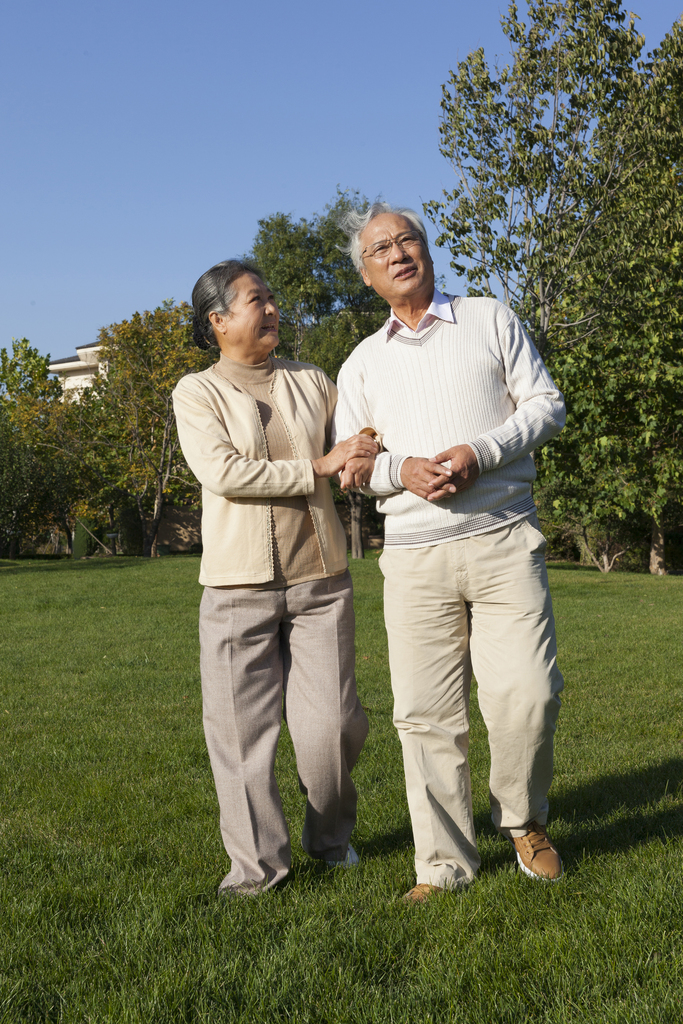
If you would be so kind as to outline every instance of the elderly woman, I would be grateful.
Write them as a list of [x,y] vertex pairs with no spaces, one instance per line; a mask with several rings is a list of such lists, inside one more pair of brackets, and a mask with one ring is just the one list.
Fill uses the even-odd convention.
[[355,825],[357,794],[350,775],[369,729],[355,687],[352,585],[347,565],[345,534],[335,510],[329,480],[352,458],[370,459],[378,449],[371,437],[355,436],[327,451],[337,389],[320,368],[271,356],[278,341],[279,312],[270,291],[254,267],[242,261],[228,260],[204,273],[193,289],[194,341],[202,348],[218,346],[221,358],[210,369],[183,377],[172,395],[184,457],[203,486],[200,634],[204,729],[220,807],[221,832],[232,865],[218,892],[253,895],[282,881],[291,867],[291,843],[273,770],[283,710],[295,749],[300,787],[307,798],[302,843],[305,852],[332,865],[355,865],[358,859],[348,840]]

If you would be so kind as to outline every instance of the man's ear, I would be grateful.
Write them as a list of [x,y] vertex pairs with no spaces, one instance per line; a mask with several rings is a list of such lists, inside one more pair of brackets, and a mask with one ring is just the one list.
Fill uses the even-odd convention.
[[364,282],[367,287],[372,287],[372,285],[369,277],[364,266],[362,266],[360,270],[361,275]]

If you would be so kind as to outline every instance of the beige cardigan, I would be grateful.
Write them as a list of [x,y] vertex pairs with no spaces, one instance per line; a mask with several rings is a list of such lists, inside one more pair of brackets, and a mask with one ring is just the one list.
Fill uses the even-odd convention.
[[172,395],[181,447],[188,464],[202,485],[202,530],[203,552],[199,580],[202,585],[218,586],[268,582],[274,578],[270,501],[272,497],[302,495],[307,497],[326,575],[340,572],[347,566],[345,534],[335,509],[328,479],[314,477],[311,460],[321,457],[329,446],[332,417],[337,398],[337,388],[322,370],[310,364],[273,358],[275,371],[269,397],[283,419],[296,458],[269,462],[264,430],[255,400],[211,369],[181,378]]

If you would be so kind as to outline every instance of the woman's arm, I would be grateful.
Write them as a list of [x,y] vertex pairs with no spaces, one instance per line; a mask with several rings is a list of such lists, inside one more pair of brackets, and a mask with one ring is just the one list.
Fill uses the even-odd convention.
[[248,458],[237,451],[225,427],[204,396],[181,381],[172,394],[180,442],[186,461],[201,484],[213,493],[223,497],[286,497],[313,494],[315,479],[311,459],[276,460]]
[[199,391],[181,381],[173,393],[174,408],[182,450],[190,468],[204,487],[221,497],[287,497],[313,494],[316,477],[330,477],[339,472],[349,458],[370,456],[377,451],[376,443],[366,436],[349,438],[336,446],[327,454],[317,459],[270,460],[249,458],[237,451],[224,424],[216,414],[207,398]]

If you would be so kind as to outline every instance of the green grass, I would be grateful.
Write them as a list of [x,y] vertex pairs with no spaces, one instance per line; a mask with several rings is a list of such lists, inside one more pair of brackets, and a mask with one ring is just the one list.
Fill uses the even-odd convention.
[[515,872],[509,846],[494,834],[488,815],[486,735],[474,699],[471,755],[476,821],[483,861],[478,881],[465,893],[447,894],[422,907],[405,907],[400,898],[413,882],[411,835],[398,740],[393,730],[379,569],[373,556],[355,565],[359,689],[372,729],[355,774],[360,796],[358,827],[352,839],[363,860],[355,871],[327,871],[302,853],[298,841],[304,811],[289,740],[284,729],[277,769],[296,851],[292,875],[283,887],[254,900],[219,902],[214,892],[227,867],[202,729],[197,637],[198,559],[0,563],[0,663],[1,775],[0,1022],[229,1022],[518,1022],[674,1022],[683,1020],[683,731],[683,578],[600,574],[567,566],[550,568],[566,687],[556,746],[556,775],[551,797],[551,833],[563,851],[567,876],[555,887],[533,882]]

